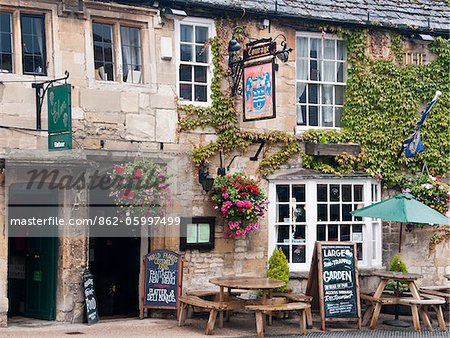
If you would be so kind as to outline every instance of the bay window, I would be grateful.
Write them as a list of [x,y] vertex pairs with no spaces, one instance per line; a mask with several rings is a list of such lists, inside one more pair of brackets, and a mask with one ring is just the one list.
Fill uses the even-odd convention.
[[379,184],[368,179],[350,179],[348,180],[311,180],[287,182],[272,182],[269,186],[270,205],[269,210],[269,250],[270,254],[276,248],[281,248],[288,260],[292,271],[308,271],[315,241],[351,241],[357,244],[357,256],[360,266],[381,266],[381,238],[379,220],[357,217],[353,217],[350,212],[376,201],[380,200],[380,193]]

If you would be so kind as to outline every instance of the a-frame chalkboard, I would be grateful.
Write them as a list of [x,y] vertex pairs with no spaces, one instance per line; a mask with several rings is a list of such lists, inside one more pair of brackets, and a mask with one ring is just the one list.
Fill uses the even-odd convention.
[[316,242],[311,263],[307,287],[306,294],[313,297],[312,310],[320,310],[322,330],[325,330],[327,321],[338,321],[354,319],[357,323],[359,329],[361,329],[361,311],[360,296],[356,252],[356,243],[350,242]]
[[179,297],[181,296],[182,284],[182,259],[180,255],[175,252],[166,250],[155,250],[144,256],[142,270],[143,281],[142,286],[142,293],[140,305],[140,318],[143,319],[144,315],[144,309],[177,309],[177,319],[179,316]]

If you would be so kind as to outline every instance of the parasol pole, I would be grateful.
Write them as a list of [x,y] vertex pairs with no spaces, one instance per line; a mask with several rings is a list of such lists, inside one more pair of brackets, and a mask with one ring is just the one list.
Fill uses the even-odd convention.
[[399,247],[398,252],[401,253],[402,241],[402,226],[403,224],[404,223],[400,222],[400,226],[399,241]]

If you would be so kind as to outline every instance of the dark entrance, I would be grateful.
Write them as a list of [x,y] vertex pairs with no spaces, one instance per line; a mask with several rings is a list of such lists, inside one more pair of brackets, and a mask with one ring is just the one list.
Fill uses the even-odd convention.
[[[25,233],[23,237],[9,237],[8,272],[8,284],[9,316],[19,315],[46,320],[55,320],[56,314],[56,284],[58,260],[58,237],[29,237]],[[12,185],[9,190],[8,219],[43,219],[58,216],[58,192],[44,189],[34,190],[27,190],[23,185]],[[36,231],[33,235],[37,235]]]
[[[94,283],[96,291],[98,311],[100,319],[106,316],[138,316],[139,312],[139,284],[140,262],[140,237],[90,237],[89,242],[89,268],[94,277]],[[113,201],[109,196],[109,190],[94,189],[90,191],[90,217],[117,217],[116,209]]]

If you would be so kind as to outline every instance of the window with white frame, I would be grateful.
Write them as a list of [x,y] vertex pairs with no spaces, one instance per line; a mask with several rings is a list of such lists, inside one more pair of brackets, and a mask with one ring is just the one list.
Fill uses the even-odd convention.
[[[140,32],[140,28],[124,26],[119,24],[114,24],[93,22],[92,26],[93,40],[94,59],[95,77],[97,80],[133,83],[142,83],[142,50]],[[117,54],[115,51],[116,46],[120,46]],[[122,64],[121,68],[115,65]]]
[[4,12],[0,12],[0,73],[11,73],[13,70],[13,60],[12,37],[12,29],[11,14]]
[[357,217],[353,217],[350,212],[380,199],[380,193],[379,184],[370,180],[359,180],[342,181],[330,180],[310,180],[290,182],[271,183],[269,187],[270,204],[269,211],[269,251],[272,252],[276,248],[281,248],[288,260],[292,270],[308,270],[315,241],[349,241],[356,242],[357,248],[357,257],[361,266],[381,266],[381,228],[378,220]]
[[211,60],[209,40],[214,34],[212,21],[188,18],[178,22],[178,93],[180,101],[187,103],[208,103],[210,94],[210,68]]
[[[10,12],[0,12],[0,72],[4,73],[21,72],[28,75],[47,75],[47,51],[45,29],[45,14],[30,14],[25,12],[14,10]],[[20,37],[13,36],[17,31]],[[13,27],[18,27],[16,31],[13,31]],[[13,39],[18,39],[16,45]],[[21,58],[21,61],[14,58]]]
[[347,77],[346,46],[344,41],[332,36],[317,34],[304,34],[298,33],[296,43],[296,63],[297,113],[297,124],[300,128],[311,127],[326,127],[330,128],[341,127],[341,119],[345,88]]

